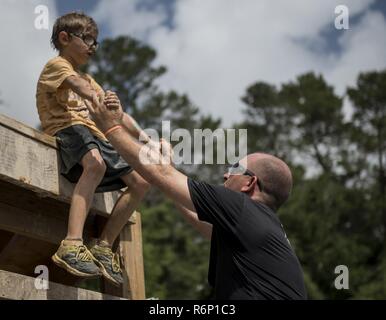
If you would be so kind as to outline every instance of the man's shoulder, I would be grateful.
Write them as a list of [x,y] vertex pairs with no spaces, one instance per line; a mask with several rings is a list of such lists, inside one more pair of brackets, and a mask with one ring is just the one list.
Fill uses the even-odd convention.
[[189,178],[188,179],[188,186],[191,193],[193,192],[202,194],[203,196],[207,197],[211,195],[219,201],[223,202],[234,201],[236,198],[241,200],[245,196],[243,193],[232,190],[228,188],[223,185],[215,184],[199,181]]

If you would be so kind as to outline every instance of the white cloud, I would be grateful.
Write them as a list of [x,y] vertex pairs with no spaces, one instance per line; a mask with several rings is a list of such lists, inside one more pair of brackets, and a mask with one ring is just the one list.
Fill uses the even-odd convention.
[[[335,61],[329,71],[325,72],[327,80],[335,85],[336,91],[339,95],[344,95],[347,86],[355,86],[357,77],[360,72],[367,71],[381,70],[386,68],[386,62],[385,58],[386,54],[386,21],[383,15],[379,12],[369,11],[363,17],[359,24],[350,30],[344,33],[339,42],[344,49],[343,53],[340,57],[336,57]],[[345,97],[344,102],[345,118],[350,119],[352,112],[352,106],[347,97]]]
[[[347,31],[338,30],[343,51],[339,56],[321,51],[311,51],[297,39],[304,39],[323,46],[324,39],[320,36],[323,29],[333,26],[335,17],[334,8],[341,3],[337,0],[314,1],[304,0],[283,0],[269,1],[245,0],[237,2],[233,0],[176,0],[174,20],[175,29],[171,30],[161,24],[165,20],[166,14],[160,7],[154,12],[138,11],[136,7],[140,0],[121,1],[101,1],[95,12],[96,19],[108,24],[112,35],[129,34],[147,41],[158,51],[157,63],[167,65],[169,72],[159,81],[163,89],[175,89],[186,93],[207,113],[223,117],[226,125],[240,119],[242,106],[240,99],[247,86],[257,80],[272,82],[278,84],[292,79],[300,73],[312,70],[323,73],[337,88],[341,94],[346,85],[353,83],[360,70],[386,68],[385,19],[381,14],[372,12],[365,14],[358,26]],[[346,1],[351,17],[368,9],[373,0],[353,0]]]
[[138,7],[140,1],[124,0],[117,0],[111,1],[101,0],[92,14],[93,18],[100,24],[106,25],[115,36],[125,34],[127,34],[127,29],[138,38],[143,39],[147,37],[150,32],[159,27],[166,18],[166,12],[159,6],[154,6],[152,11],[147,11],[146,9]]
[[26,1],[2,0],[0,3],[0,31],[2,43],[0,47],[0,68],[1,72],[0,79],[0,99],[2,102],[0,105],[0,112],[35,127],[39,124],[39,120],[36,108],[35,100],[36,84],[40,73],[44,65],[55,53],[50,47],[49,43],[51,32],[52,23],[50,23],[49,30],[37,30],[35,27],[35,20],[37,16],[35,13],[35,7],[39,5],[46,5],[49,10],[49,15],[51,22],[56,16],[56,9],[53,0],[32,0]]
[[339,40],[340,44],[344,49],[343,54],[337,58],[331,69],[326,75],[327,79],[336,85],[337,90],[341,95],[344,91],[346,85],[354,85],[357,76],[360,71],[379,70],[386,67],[386,21],[384,17],[380,12],[368,11],[363,17],[359,24],[343,34]]

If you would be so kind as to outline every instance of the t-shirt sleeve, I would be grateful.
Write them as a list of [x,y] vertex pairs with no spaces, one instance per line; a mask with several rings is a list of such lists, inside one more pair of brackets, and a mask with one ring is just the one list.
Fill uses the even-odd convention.
[[200,220],[208,222],[223,229],[233,229],[242,213],[244,204],[244,198],[243,194],[226,188],[223,186],[217,186],[202,182],[199,182],[189,178],[188,181],[188,186],[191,198],[197,213]]
[[39,80],[40,84],[49,92],[55,92],[61,85],[66,78],[70,76],[78,76],[78,72],[74,71],[70,64],[64,61],[59,60],[48,64],[42,74]]

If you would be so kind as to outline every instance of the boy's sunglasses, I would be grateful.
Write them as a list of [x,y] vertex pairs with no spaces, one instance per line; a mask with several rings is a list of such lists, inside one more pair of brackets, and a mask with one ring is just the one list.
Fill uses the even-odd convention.
[[90,47],[94,46],[96,50],[99,46],[99,42],[92,36],[87,34],[82,34],[68,33],[72,36],[74,36],[81,39],[88,47]]
[[[256,177],[256,174],[255,174],[251,171],[248,169],[244,167],[238,162],[232,165],[233,166],[228,167],[228,174],[231,175],[246,175],[252,177]],[[263,191],[262,184],[260,180],[260,179],[257,178],[257,183],[259,187],[260,191]]]

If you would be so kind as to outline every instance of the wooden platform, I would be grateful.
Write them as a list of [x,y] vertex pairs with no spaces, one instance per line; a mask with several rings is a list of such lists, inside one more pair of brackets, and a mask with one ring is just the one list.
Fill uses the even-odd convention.
[[42,289],[37,289],[35,285],[35,278],[22,275],[15,273],[4,271],[0,271],[0,295],[0,299],[17,300],[124,300],[126,299],[114,296],[100,293],[94,291],[73,287],[63,285],[51,282],[49,284],[48,290]]
[[[59,175],[59,161],[55,139],[8,117],[0,114],[0,269],[26,276],[34,276],[35,266],[41,264],[49,266],[50,270],[50,280],[66,285],[77,286],[80,280],[65,273],[50,262],[50,258],[66,233],[69,206],[74,185]],[[131,299],[145,299],[145,293],[143,266],[141,224],[140,214],[135,212],[122,231],[118,246],[125,268],[125,282],[122,288],[113,288],[101,280],[100,287],[103,292],[108,294]],[[96,194],[85,227],[85,241],[97,237],[119,196],[118,192],[110,193]],[[3,292],[10,292],[0,280],[0,296],[5,297]],[[92,294],[83,296],[93,298]]]

